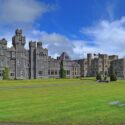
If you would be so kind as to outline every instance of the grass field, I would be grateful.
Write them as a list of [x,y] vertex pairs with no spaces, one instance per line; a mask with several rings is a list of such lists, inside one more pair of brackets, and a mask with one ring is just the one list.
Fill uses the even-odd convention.
[[125,81],[123,80],[115,82],[103,84],[102,83],[98,83],[93,79],[82,79],[84,80],[76,79],[71,79],[59,80],[50,79],[48,80],[35,80],[29,81],[31,80],[9,81],[0,81],[0,122],[19,123],[28,123],[53,124],[59,124],[66,125],[70,124],[75,125],[122,125],[125,123]]

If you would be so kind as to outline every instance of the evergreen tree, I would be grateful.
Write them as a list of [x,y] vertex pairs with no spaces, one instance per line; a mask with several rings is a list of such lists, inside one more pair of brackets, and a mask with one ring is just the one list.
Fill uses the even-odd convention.
[[107,72],[105,72],[104,79],[105,82],[107,79]]
[[66,78],[66,71],[64,70],[63,63],[63,59],[60,64],[60,78]]
[[5,69],[3,71],[3,80],[8,80],[9,78],[9,68],[5,67]]
[[116,75],[113,68],[113,65],[111,63],[110,70],[110,81],[116,81],[117,79]]
[[102,75],[98,72],[96,76],[96,80],[102,80],[101,76]]

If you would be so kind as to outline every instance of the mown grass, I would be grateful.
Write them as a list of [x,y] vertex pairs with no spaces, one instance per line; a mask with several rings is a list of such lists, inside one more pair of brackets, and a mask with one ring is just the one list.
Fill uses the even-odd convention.
[[99,124],[106,125],[120,125],[125,123],[125,106],[109,105],[113,101],[120,101],[125,104],[125,81],[123,80],[118,81],[104,84],[105,83],[97,83],[94,79],[90,79],[62,79],[64,80],[58,79],[35,80],[32,80],[0,81],[0,122],[9,122],[26,123],[30,123],[53,124],[61,124],[65,125],[69,124],[78,125],[101,125]]

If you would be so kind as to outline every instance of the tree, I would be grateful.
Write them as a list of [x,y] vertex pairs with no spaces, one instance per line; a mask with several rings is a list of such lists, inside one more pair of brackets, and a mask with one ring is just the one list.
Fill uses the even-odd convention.
[[111,63],[110,70],[110,81],[116,81],[117,79],[116,75],[113,68],[113,65]]
[[104,79],[105,82],[107,79],[107,72],[105,72]]
[[8,80],[9,78],[9,68],[5,67],[5,69],[3,71],[3,80]]
[[66,78],[66,71],[64,70],[63,61],[63,59],[60,64],[60,73],[59,71],[60,75],[60,78]]
[[98,72],[96,76],[96,80],[102,80],[101,76],[102,75]]

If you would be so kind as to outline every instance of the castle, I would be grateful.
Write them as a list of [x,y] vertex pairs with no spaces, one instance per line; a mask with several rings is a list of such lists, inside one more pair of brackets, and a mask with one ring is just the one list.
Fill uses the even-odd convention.
[[42,46],[42,42],[30,41],[29,44],[29,49],[25,49],[25,45],[26,41],[25,36],[22,35],[22,30],[18,28],[15,32],[15,34],[12,38],[12,45],[14,45],[10,48],[7,47],[7,40],[3,38],[0,42],[0,79],[4,78],[3,77],[3,70],[7,67],[9,68],[10,72],[10,79],[28,79],[49,78],[59,78],[60,76],[60,64],[62,60],[64,68],[66,72],[66,77],[69,78],[83,77],[90,76],[95,76],[99,71],[103,76],[106,72],[108,75],[109,71],[110,65],[113,65],[114,70],[118,78],[125,78],[125,59],[119,59],[117,55],[110,55],[110,56],[106,54],[97,54],[99,55],[94,54],[94,59],[92,55],[93,54],[87,54],[87,58],[86,59],[72,60],[71,59],[66,52],[63,52],[60,56],[55,59],[50,56],[48,56],[48,50]]
[[61,55],[58,59],[54,59],[49,56],[48,55],[48,50],[42,46],[42,42],[30,41],[29,44],[29,50],[24,47],[26,42],[25,38],[22,34],[22,30],[18,29],[15,31],[15,35],[12,38],[12,45],[14,45],[10,48],[7,47],[7,43],[6,39],[4,39],[0,40],[0,79],[4,78],[3,77],[3,71],[7,66],[10,70],[10,78],[13,79],[28,79],[47,78],[58,78],[60,77],[59,73],[60,69],[60,62],[63,61],[64,68],[66,72],[66,77],[68,78],[79,77],[80,75],[80,65],[74,61],[72,61],[68,55],[64,52]]

